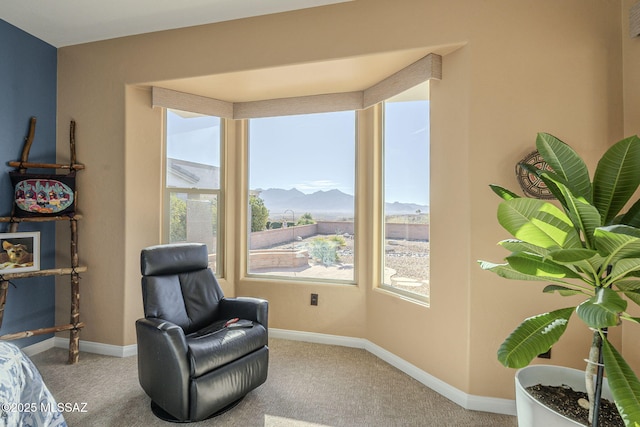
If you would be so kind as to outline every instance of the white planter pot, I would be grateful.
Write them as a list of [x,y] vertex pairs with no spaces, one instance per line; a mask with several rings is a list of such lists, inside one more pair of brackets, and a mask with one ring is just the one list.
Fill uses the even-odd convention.
[[[518,427],[546,427],[550,426],[565,427],[583,426],[583,425],[564,416],[545,406],[533,398],[524,388],[538,384],[557,386],[566,384],[577,391],[586,391],[584,371],[565,367],[548,365],[533,365],[518,370],[515,377],[516,389],[516,403],[518,423]],[[613,401],[606,378],[603,383],[602,397]]]

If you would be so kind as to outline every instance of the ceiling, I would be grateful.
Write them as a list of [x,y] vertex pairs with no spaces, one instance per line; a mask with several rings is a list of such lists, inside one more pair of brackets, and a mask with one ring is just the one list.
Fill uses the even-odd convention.
[[212,23],[345,2],[350,0],[150,0],[0,0],[0,19],[1,19],[56,47],[60,47],[144,33]]
[[[0,18],[55,47],[61,47],[145,33],[212,23],[340,3],[355,0],[0,0]],[[453,48],[447,45],[437,49],[417,48],[309,64],[284,65],[279,67],[152,83],[163,88],[234,102],[251,101],[363,90],[432,52],[442,54]]]
[[372,86],[432,52],[429,48],[410,49],[320,62],[286,65],[275,67],[167,81],[154,82],[153,85],[173,90],[217,99],[229,102],[244,102],[346,92],[361,91]]

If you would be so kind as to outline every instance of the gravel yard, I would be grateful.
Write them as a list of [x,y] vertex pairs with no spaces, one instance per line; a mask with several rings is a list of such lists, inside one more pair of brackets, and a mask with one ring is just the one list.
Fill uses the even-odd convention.
[[[387,283],[391,282],[393,287],[429,297],[429,241],[413,241],[390,239],[386,241],[385,252],[385,276]],[[354,264],[354,238],[345,238],[346,245],[338,250],[338,263],[342,266]],[[327,236],[315,236],[295,242],[295,247],[308,246],[313,239]],[[291,248],[292,244],[288,243],[271,248],[278,249]]]

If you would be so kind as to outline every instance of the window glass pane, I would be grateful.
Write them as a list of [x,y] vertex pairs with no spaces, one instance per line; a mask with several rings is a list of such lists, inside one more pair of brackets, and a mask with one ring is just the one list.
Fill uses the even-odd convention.
[[385,102],[384,109],[384,204],[385,218],[384,264],[383,285],[404,294],[427,298],[429,294],[429,124],[429,103],[427,97],[427,83]]
[[210,256],[210,262],[215,269],[215,256],[217,251],[218,203],[218,196],[214,194],[184,193],[171,191],[170,194],[170,210],[169,243],[182,243],[186,242],[195,243],[203,243],[207,244]]
[[210,266],[219,274],[216,268],[220,264],[216,262],[219,242],[219,214],[220,196],[221,123],[220,118],[173,110],[167,110],[166,156],[167,216],[167,242],[172,243],[190,242],[206,244],[209,252]]
[[354,239],[355,140],[356,136],[355,111],[251,119],[249,127],[249,250],[248,273],[323,280],[354,282]]
[[167,173],[166,177],[167,187],[176,188],[220,189],[220,117],[207,116],[175,110],[167,110]]

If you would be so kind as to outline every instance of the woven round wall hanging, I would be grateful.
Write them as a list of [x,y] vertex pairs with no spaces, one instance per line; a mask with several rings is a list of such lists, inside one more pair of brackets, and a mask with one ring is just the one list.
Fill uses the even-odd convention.
[[523,163],[530,165],[542,170],[547,170],[553,172],[553,170],[542,157],[538,151],[534,151],[521,160],[516,166],[516,176],[523,191],[530,196],[541,199],[553,199],[554,197],[544,182],[536,175],[529,172],[519,165]]

